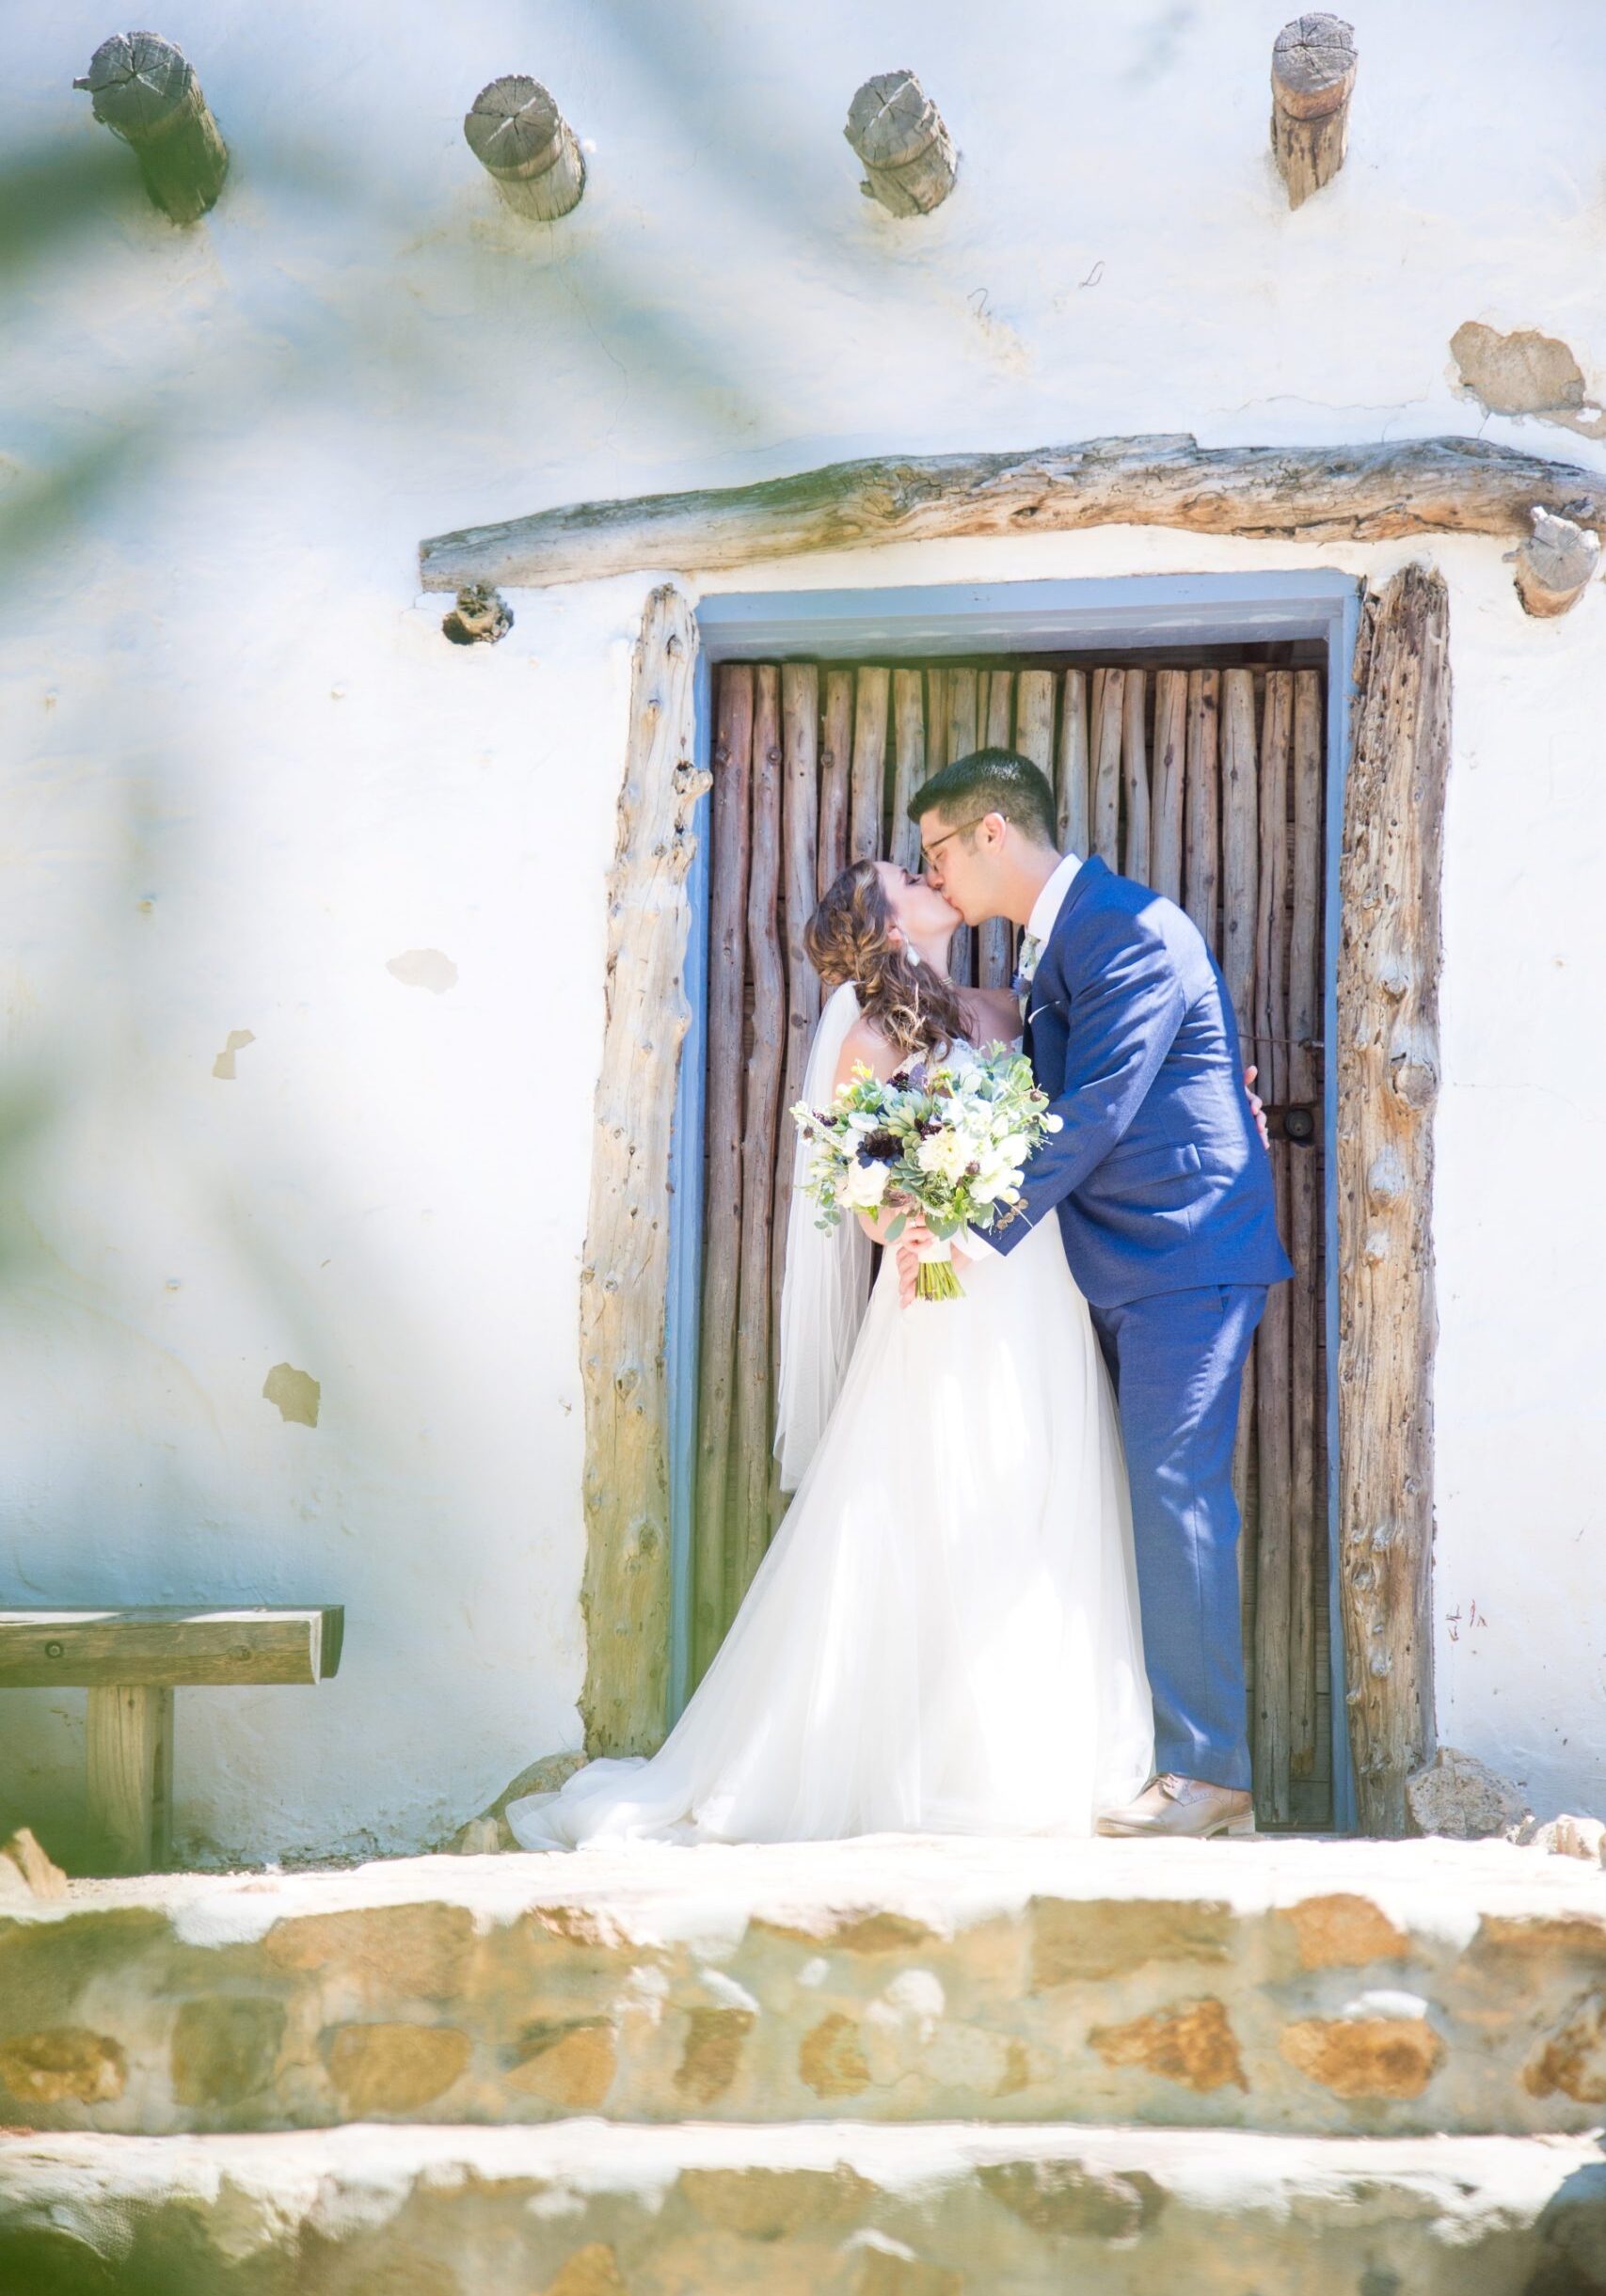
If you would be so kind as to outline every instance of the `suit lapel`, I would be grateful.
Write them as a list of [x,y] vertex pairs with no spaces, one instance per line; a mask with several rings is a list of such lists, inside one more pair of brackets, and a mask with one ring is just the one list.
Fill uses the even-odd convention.
[[[1113,873],[1100,857],[1092,855],[1083,863],[1071,882],[1042,949],[1034,980],[1041,975],[1052,954],[1061,968],[1061,978],[1068,994],[1068,982],[1064,982],[1063,962],[1064,937],[1069,931],[1078,906],[1098,889],[1101,879],[1107,879]],[[1029,1014],[1032,1001],[1028,992],[1027,1008]]]
[[1067,929],[1079,906],[1113,873],[1100,856],[1091,854],[1079,867],[1067,891],[1045,945],[1044,954],[1053,947]]

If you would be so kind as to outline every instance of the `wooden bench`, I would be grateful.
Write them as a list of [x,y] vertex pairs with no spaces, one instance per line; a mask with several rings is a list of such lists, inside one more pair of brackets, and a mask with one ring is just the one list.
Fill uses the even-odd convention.
[[183,1608],[0,1609],[0,1688],[87,1686],[87,1812],[99,1859],[111,1873],[136,1873],[164,1869],[170,1855],[174,1687],[196,1686],[314,1684],[337,1673],[343,1632],[342,1606],[300,1608],[186,1609]]

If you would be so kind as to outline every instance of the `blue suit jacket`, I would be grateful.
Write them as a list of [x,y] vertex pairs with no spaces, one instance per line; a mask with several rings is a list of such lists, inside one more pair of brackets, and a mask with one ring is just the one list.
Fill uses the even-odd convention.
[[1193,922],[1176,905],[1090,857],[1071,884],[1028,990],[1026,1040],[1037,1078],[1064,1124],[1029,1160],[1018,1216],[988,1238],[1003,1253],[1050,1212],[1057,1212],[1072,1274],[1091,1306],[1111,1306],[1157,1293],[1217,1284],[1269,1285],[1293,1274],[1278,1233],[1272,1175],[1247,1100],[1235,1018],[1221,973]]

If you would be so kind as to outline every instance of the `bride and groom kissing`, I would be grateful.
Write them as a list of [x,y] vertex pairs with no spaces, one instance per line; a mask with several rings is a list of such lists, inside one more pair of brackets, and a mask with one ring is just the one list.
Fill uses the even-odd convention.
[[[968,1244],[962,1301],[914,1299],[922,1224],[912,1214],[869,1286],[869,1248],[895,1218],[892,1207],[822,1231],[794,1187],[783,1285],[776,1451],[790,1504],[722,1649],[657,1755],[590,1763],[562,1789],[508,1807],[514,1836],[531,1849],[622,1841],[801,1841],[882,1831],[1202,1836],[1252,1829],[1232,1467],[1242,1372],[1269,1287],[1292,1273],[1277,1231],[1270,1165],[1226,986],[1201,934],[1179,907],[1091,857],[1058,852],[1053,792],[1039,768],[1011,751],[985,749],[946,765],[913,799],[926,874],[864,859],[840,873],[810,919],[804,944],[829,995],[811,1047],[803,1098],[821,1109],[860,1062],[884,1079],[913,1061],[962,1063],[995,1042],[1023,1044],[1060,1124],[1028,1159],[1014,1216]],[[1014,990],[962,988],[946,970],[953,932],[996,917],[1025,929]]]

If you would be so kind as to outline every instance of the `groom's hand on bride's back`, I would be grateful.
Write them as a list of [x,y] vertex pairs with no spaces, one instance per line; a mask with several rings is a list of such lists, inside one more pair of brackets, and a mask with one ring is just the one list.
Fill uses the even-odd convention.
[[1264,1102],[1252,1088],[1258,1073],[1258,1068],[1249,1065],[1244,1071],[1246,1090],[1263,1147],[1269,1150],[1270,1141]]

